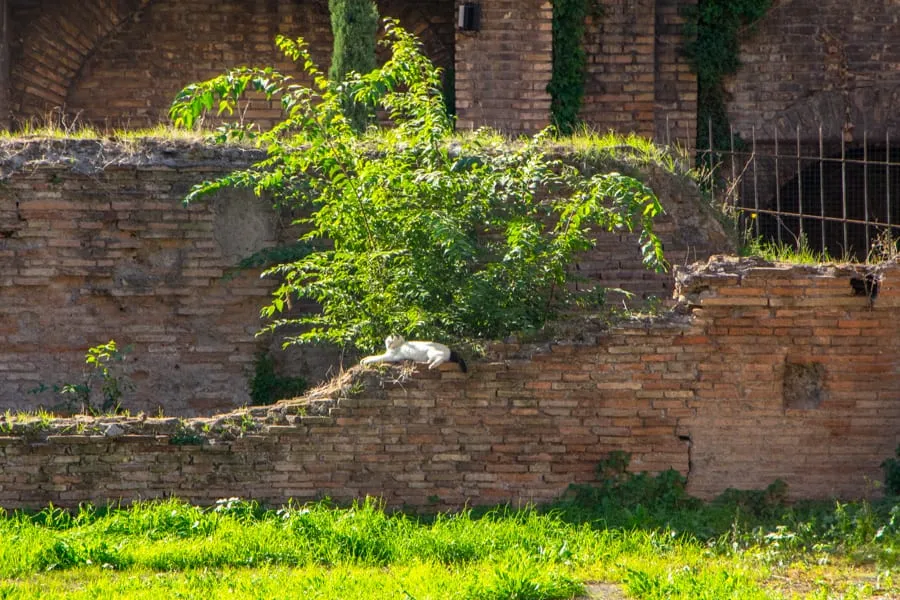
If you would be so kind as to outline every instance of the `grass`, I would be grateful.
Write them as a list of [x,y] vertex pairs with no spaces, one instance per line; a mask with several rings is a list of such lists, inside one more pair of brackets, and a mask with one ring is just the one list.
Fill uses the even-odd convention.
[[[570,136],[562,137],[547,136],[543,140],[548,152],[572,155],[594,161],[606,159],[622,160],[640,165],[656,164],[673,173],[684,175],[689,171],[689,156],[679,149],[659,146],[649,139],[633,134],[620,134],[613,132],[600,133],[583,127]],[[82,121],[48,117],[40,120],[25,122],[18,130],[0,131],[0,141],[37,139],[76,140],[111,140],[125,143],[148,139],[162,141],[177,141],[195,143],[210,143],[213,130],[188,130],[161,123],[155,127],[131,129],[104,127]],[[481,129],[476,132],[459,131],[447,141],[450,146],[456,145],[472,150],[476,148],[502,147],[507,149],[519,143],[516,139],[509,138],[498,132]],[[368,139],[375,149],[398,142],[394,130],[386,128],[378,131]],[[252,141],[232,141],[228,144],[252,145]]]
[[745,256],[752,256],[762,258],[771,262],[781,262],[794,264],[811,265],[836,262],[827,252],[821,252],[810,248],[804,236],[797,244],[770,241],[759,238],[750,239],[740,253]]
[[671,472],[657,476],[613,474],[594,486],[580,486],[552,506],[514,510],[505,508],[425,516],[389,512],[372,499],[339,509],[326,502],[269,509],[238,499],[225,499],[206,509],[173,499],[138,503],[128,507],[84,507],[72,512],[50,506],[37,513],[14,512],[0,517],[0,598],[95,597],[158,598],[361,598],[547,600],[579,597],[588,581],[616,582],[629,597],[647,599],[900,598],[900,506],[888,499],[875,504],[812,503],[786,505],[780,484],[758,492],[729,492],[709,505],[685,495],[681,476]]

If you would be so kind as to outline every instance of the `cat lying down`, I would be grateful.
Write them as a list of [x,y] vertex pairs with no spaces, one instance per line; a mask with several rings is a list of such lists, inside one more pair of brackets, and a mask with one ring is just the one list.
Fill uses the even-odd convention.
[[461,371],[466,372],[467,368],[465,361],[455,352],[450,350],[447,346],[436,342],[420,341],[406,341],[401,335],[391,335],[385,339],[386,353],[368,356],[361,360],[362,366],[382,362],[400,362],[406,360],[422,363],[427,363],[430,369],[448,361],[458,363]]

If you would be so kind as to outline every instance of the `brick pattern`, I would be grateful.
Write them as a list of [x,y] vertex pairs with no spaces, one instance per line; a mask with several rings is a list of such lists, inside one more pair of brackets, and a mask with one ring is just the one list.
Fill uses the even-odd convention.
[[[327,2],[212,0],[132,0],[125,2],[93,0],[78,5],[63,3],[43,8],[28,3],[18,5],[11,18],[15,30],[23,32],[12,41],[12,112],[18,120],[47,117],[56,110],[93,125],[132,128],[164,122],[171,99],[186,84],[217,75],[230,66],[275,64],[284,71],[302,77],[271,45],[276,33],[305,37],[320,65],[328,65],[332,45]],[[473,33],[454,31],[457,2],[384,0],[378,4],[382,14],[394,16],[422,38],[426,53],[454,79],[458,124],[462,130],[488,125],[512,134],[536,132],[549,124],[550,98],[546,89],[552,68],[552,4],[546,0],[488,0],[481,3],[481,31]],[[692,139],[695,126],[696,83],[679,52],[682,21],[680,9],[696,0],[614,0],[604,3],[605,16],[588,22],[588,70],[583,119],[596,129],[633,132],[663,140]],[[254,96],[242,109],[242,118],[267,128],[280,117],[279,105]]]
[[696,0],[658,0],[656,6],[656,36],[655,40],[656,68],[655,104],[654,108],[655,126],[655,140],[669,144],[679,144],[688,149],[692,148],[696,138],[697,116],[697,78],[683,55],[685,17],[683,13],[686,9],[696,5]]
[[[646,168],[636,175],[653,189],[662,203],[665,211],[654,223],[654,230],[663,242],[665,257],[670,265],[683,265],[706,260],[710,255],[734,252],[735,247],[710,209],[700,198],[698,191],[693,183],[674,177],[659,168]],[[665,301],[671,298],[674,281],[670,273],[657,274],[647,270],[643,265],[640,254],[638,232],[622,232],[597,234],[594,249],[578,259],[576,264],[577,274],[586,277],[592,282],[600,282],[608,288],[621,288],[633,293],[639,300],[653,298]],[[627,173],[632,172],[626,165],[608,165],[609,169]]]
[[680,51],[683,41],[684,8],[696,2],[681,0],[615,0],[603,2],[603,15],[588,17],[585,39],[587,58],[586,92],[581,117],[594,128],[601,131],[611,130],[642,135],[662,142],[673,143],[694,139],[696,124],[696,78]]
[[851,143],[862,143],[862,131],[867,129],[871,140],[883,140],[885,131],[897,131],[900,121],[893,108],[900,80],[900,53],[892,42],[900,33],[900,6],[892,2],[854,2],[799,0],[777,3],[742,44],[740,58],[742,65],[738,73],[727,81],[728,114],[737,131],[748,140],[754,127],[760,142],[772,141],[776,125],[782,138],[793,137],[797,126],[801,125],[804,139],[817,152],[818,125],[823,124],[828,153],[837,147],[843,134]]
[[[892,454],[900,439],[900,388],[895,384],[900,367],[896,314],[900,301],[900,265],[894,263],[875,272],[881,281],[874,299],[855,293],[850,280],[860,280],[862,269],[758,266],[730,268],[719,265],[682,285],[682,292],[700,308],[694,311],[697,325],[705,330],[707,353],[696,367],[693,399],[689,404],[697,413],[689,422],[693,447],[691,490],[707,497],[729,486],[760,488],[779,476],[793,488],[794,495],[863,497],[874,492],[873,482],[881,481],[880,461]],[[822,375],[818,385],[818,408],[791,408],[785,372],[795,365],[812,367]],[[808,385],[799,392],[810,393],[814,386]]]
[[[151,126],[166,121],[168,108],[178,91],[191,82],[209,79],[234,66],[275,66],[283,72],[305,80],[296,67],[275,48],[274,39],[277,34],[305,38],[316,61],[326,69],[331,56],[331,32],[327,7],[324,3],[264,2],[192,0],[186,2],[156,1],[117,35],[107,38],[84,64],[79,76],[68,92],[68,108],[87,121],[127,127]],[[280,103],[256,97],[241,107],[241,115],[234,117],[268,128],[281,117]]]
[[[278,231],[270,206],[247,193],[232,192],[186,208],[180,203],[192,183],[247,161],[246,151],[194,149],[179,161],[169,159],[178,150],[162,145],[135,146],[123,153],[121,147],[93,142],[30,142],[9,150],[53,162],[52,154],[90,159],[74,165],[25,170],[6,181],[0,194],[0,342],[0,395],[6,408],[30,408],[54,399],[27,393],[42,383],[79,382],[86,348],[112,339],[136,347],[128,360],[130,376],[137,386],[125,407],[155,412],[162,403],[170,414],[201,414],[228,409],[248,400],[246,375],[261,342],[254,338],[260,306],[269,288],[252,272],[224,281],[223,275],[239,258],[275,241]],[[94,161],[110,161],[107,169],[90,170]],[[139,166],[141,161],[151,156],[155,164]]]
[[108,0],[89,0],[78,3],[56,3],[53,10],[38,12],[37,8],[26,4],[11,15],[13,27],[14,35],[11,64],[12,110],[16,118],[25,119],[32,117],[46,118],[52,110],[65,106],[68,91],[81,66],[98,42],[114,31],[150,0],[130,0],[119,2]]
[[[0,177],[9,176],[0,190],[0,355],[0,397],[3,409],[33,408],[52,399],[27,393],[42,383],[77,382],[82,376],[85,349],[113,338],[121,345],[135,345],[128,365],[137,388],[127,395],[126,409],[154,414],[161,404],[167,414],[193,415],[231,409],[248,401],[247,380],[255,354],[270,342],[253,337],[261,322],[258,314],[271,286],[251,272],[231,280],[222,277],[239,259],[292,234],[281,231],[268,204],[248,194],[228,193],[187,209],[180,202],[193,184],[240,167],[261,155],[247,150],[186,145],[148,140],[132,143],[70,141],[14,141],[0,147]],[[650,167],[642,175],[662,200],[668,214],[657,223],[670,263],[680,264],[728,250],[729,243],[692,184]],[[599,234],[596,249],[578,258],[578,275],[611,288],[627,288],[639,297],[669,298],[672,288],[672,275],[651,273],[642,267],[636,233]],[[338,356],[319,350],[274,352],[285,372],[317,382],[337,363]]]
[[[83,423],[83,434],[72,421],[45,429],[16,427],[0,437],[0,505],[10,508],[152,498],[172,494],[200,504],[236,495],[272,503],[328,497],[344,502],[367,495],[383,496],[389,505],[434,510],[481,504],[539,502],[556,498],[572,483],[594,481],[597,462],[613,449],[632,452],[631,470],[677,469],[688,476],[689,491],[707,498],[729,487],[760,488],[780,476],[793,497],[864,497],[874,492],[870,482],[880,479],[879,464],[900,441],[900,394],[895,381],[900,365],[894,316],[900,303],[900,265],[894,263],[872,273],[881,280],[875,300],[855,294],[849,280],[861,276],[851,268],[772,266],[759,261],[720,260],[678,273],[681,313],[645,322],[624,323],[607,331],[583,331],[579,343],[560,341],[543,345],[496,344],[463,375],[450,363],[433,372],[422,368],[404,382],[363,375],[363,394],[317,404],[322,415],[305,414],[295,403],[254,411],[255,425],[239,431],[240,413],[207,422],[211,432],[205,445],[173,445],[178,420],[138,419]],[[784,408],[784,364],[820,363],[822,400],[817,409]],[[358,372],[348,374],[342,382],[347,390]]]
[[481,3],[481,29],[477,32],[456,32],[456,103],[459,129],[468,130],[487,125],[509,133],[536,132],[549,124],[550,98],[546,88],[550,81],[552,65],[552,4],[546,0],[486,0]]
[[654,134],[654,105],[656,94],[655,61],[656,0],[619,0],[603,3],[603,14],[600,18],[590,17],[585,38],[585,48],[588,57],[586,87],[582,117],[601,131],[608,129],[636,133],[651,138]]

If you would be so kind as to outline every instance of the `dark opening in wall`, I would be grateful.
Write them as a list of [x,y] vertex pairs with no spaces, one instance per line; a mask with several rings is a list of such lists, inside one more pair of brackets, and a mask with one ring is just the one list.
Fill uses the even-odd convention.
[[868,297],[871,301],[877,297],[879,289],[879,279],[875,275],[869,274],[864,276],[856,276],[850,279],[850,284],[855,295]]
[[825,397],[824,385],[825,369],[821,363],[785,363],[783,382],[783,405],[785,409],[815,409],[820,406]]
[[[842,158],[840,153],[824,158],[800,158],[800,171],[779,188],[777,197],[770,198],[766,204],[767,209],[790,213],[802,214],[802,231],[810,248],[817,251],[825,250],[835,259],[850,258],[865,260],[874,240],[887,229],[887,224],[893,225],[894,238],[900,237],[900,140],[897,148],[876,145],[846,149]],[[767,239],[795,244],[801,233],[801,217],[760,214],[759,218],[760,234]],[[797,164],[797,159],[784,157],[786,163]]]

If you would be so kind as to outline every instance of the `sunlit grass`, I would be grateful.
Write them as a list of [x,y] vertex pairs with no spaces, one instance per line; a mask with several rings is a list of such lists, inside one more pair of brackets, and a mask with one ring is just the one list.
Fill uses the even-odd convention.
[[64,124],[49,122],[36,123],[32,122],[26,122],[20,128],[12,130],[0,130],[0,140],[8,141],[13,140],[46,139],[67,140],[102,140],[133,141],[147,139],[200,143],[207,139],[207,133],[202,131],[179,129],[163,124],[147,128],[138,128],[134,129],[103,127],[87,123],[77,122],[70,124]]
[[10,513],[0,518],[0,597],[257,598],[395,598],[547,600],[577,597],[589,581],[613,582],[635,599],[900,598],[900,588],[895,583],[900,509],[891,505],[811,505],[807,508],[769,505],[762,494],[734,496],[708,506],[664,489],[673,478],[644,478],[611,489],[586,491],[546,509],[499,509],[421,517],[387,512],[373,499],[342,510],[323,503],[268,510],[254,503],[230,498],[206,509],[174,500],[144,502],[125,508],[82,508],[76,512],[49,507],[38,513]]
[[[823,264],[837,262],[827,251],[819,251],[811,248],[805,236],[801,236],[794,243],[770,241],[760,237],[755,237],[748,239],[741,253],[746,256],[754,256],[773,262],[780,262],[805,265]],[[847,262],[850,260],[846,257],[840,262]]]
[[[651,139],[632,134],[621,134],[611,131],[603,133],[584,128],[570,136],[560,137],[548,136],[543,140],[548,152],[569,154],[595,160],[612,159],[639,164],[656,164],[671,172],[688,175],[690,162],[686,154],[675,148],[657,145]],[[42,119],[38,121],[26,121],[16,130],[0,130],[0,141],[39,139],[70,140],[104,140],[125,143],[148,140],[195,143],[212,143],[213,131],[206,129],[191,129],[177,128],[165,123],[147,128],[125,128],[105,127],[77,120],[70,122],[59,119]],[[445,141],[449,147],[456,146],[469,150],[512,149],[519,143],[518,138],[505,136],[498,131],[484,128],[474,131],[459,131]],[[375,149],[397,143],[396,131],[389,128],[371,129],[364,143],[371,143]],[[230,140],[229,144],[252,146],[254,141],[247,139],[241,142]]]

